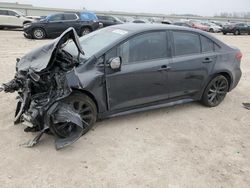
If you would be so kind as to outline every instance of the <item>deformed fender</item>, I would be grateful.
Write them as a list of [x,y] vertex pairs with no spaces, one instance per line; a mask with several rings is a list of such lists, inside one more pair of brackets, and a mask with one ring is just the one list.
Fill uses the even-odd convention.
[[77,34],[74,28],[70,27],[70,28],[65,31],[65,32],[61,34],[61,36],[57,38],[48,44],[45,45],[41,47],[35,49],[30,52],[24,56],[18,61],[16,67],[18,72],[19,71],[28,71],[26,70],[31,69],[36,72],[40,72],[47,68],[52,61],[55,55],[57,50],[65,43],[70,39],[72,39],[76,46],[79,52],[80,53],[84,55],[84,52],[80,44],[78,35]]
[[55,141],[55,146],[57,150],[61,149],[67,146],[72,144],[76,141],[82,136],[83,132],[83,128],[87,126],[87,122],[86,122],[82,119],[78,113],[74,112],[72,108],[67,104],[60,102],[56,102],[58,103],[53,104],[49,110],[47,111],[46,124],[48,124],[50,128],[50,129],[57,137]]

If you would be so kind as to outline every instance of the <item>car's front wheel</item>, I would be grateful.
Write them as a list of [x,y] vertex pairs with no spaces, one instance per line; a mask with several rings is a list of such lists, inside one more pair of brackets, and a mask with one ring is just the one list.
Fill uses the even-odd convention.
[[33,29],[33,30],[32,34],[33,38],[38,39],[44,39],[46,35],[44,30],[41,28],[37,28]]
[[240,35],[240,31],[238,30],[237,29],[234,33],[234,35]]
[[224,99],[229,89],[229,84],[227,78],[222,75],[218,75],[212,79],[207,86],[203,94],[201,102],[206,106],[210,107],[214,107],[219,105]]
[[78,93],[77,92],[70,95],[70,96],[66,98],[64,102],[70,105],[74,111],[78,113],[81,116],[82,120],[86,122],[87,124],[84,128],[83,134],[87,133],[93,126],[95,123],[97,119],[97,108],[94,101],[88,96],[84,94]]

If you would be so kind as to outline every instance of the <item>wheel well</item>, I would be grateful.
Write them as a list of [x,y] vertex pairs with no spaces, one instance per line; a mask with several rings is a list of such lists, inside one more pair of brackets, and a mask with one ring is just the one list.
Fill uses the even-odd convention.
[[29,23],[31,23],[31,21],[25,21],[24,20],[23,25]]
[[79,93],[84,94],[91,98],[95,104],[97,109],[97,112],[99,112],[99,109],[97,101],[92,93],[89,92],[89,91],[77,89],[73,89],[73,92],[75,92]]
[[92,28],[89,26],[83,26],[82,25],[81,30],[85,28],[89,28],[92,32]]
[[225,72],[222,72],[217,74],[224,76],[227,80],[229,84],[229,88],[230,88],[232,79],[229,73]]

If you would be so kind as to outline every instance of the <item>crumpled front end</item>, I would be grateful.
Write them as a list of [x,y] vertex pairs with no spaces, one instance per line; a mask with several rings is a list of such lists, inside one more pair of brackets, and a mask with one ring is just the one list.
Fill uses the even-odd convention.
[[[67,82],[66,74],[74,69],[79,63],[79,59],[80,54],[84,54],[79,43],[78,37],[74,29],[72,28],[67,30],[58,38],[51,43],[34,50],[26,55],[22,59],[17,59],[16,74],[13,80],[2,85],[0,89],[6,92],[18,92],[18,101],[14,120],[15,124],[21,123],[26,125],[25,132],[38,132],[38,135],[32,140],[24,144],[26,147],[31,147],[37,144],[43,133],[48,133],[56,136],[56,142],[55,140],[56,149],[60,149],[73,143],[80,138],[83,132],[83,128],[86,126],[86,122],[82,120],[80,116],[64,99],[71,94],[72,91]],[[63,50],[63,46],[71,40],[76,44],[79,53],[79,57],[75,57]]]

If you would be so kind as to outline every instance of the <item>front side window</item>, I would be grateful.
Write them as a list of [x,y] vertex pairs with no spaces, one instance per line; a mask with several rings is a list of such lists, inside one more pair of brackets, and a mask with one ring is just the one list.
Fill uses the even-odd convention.
[[76,20],[77,18],[78,17],[74,14],[64,14],[64,20],[69,21]]
[[213,52],[214,50],[214,42],[206,37],[202,36],[201,37],[202,51],[203,52]]
[[173,31],[174,47],[175,55],[178,56],[196,54],[201,53],[201,48],[199,35],[194,33],[189,32],[177,31]]
[[130,63],[157,59],[166,58],[167,56],[167,47],[166,32],[162,31],[164,32],[155,32],[142,34],[130,39],[118,47],[118,53],[122,58],[123,63],[127,64]]
[[55,21],[59,21],[63,20],[63,15],[62,14],[59,14],[55,15],[49,16],[48,20],[54,22]]

